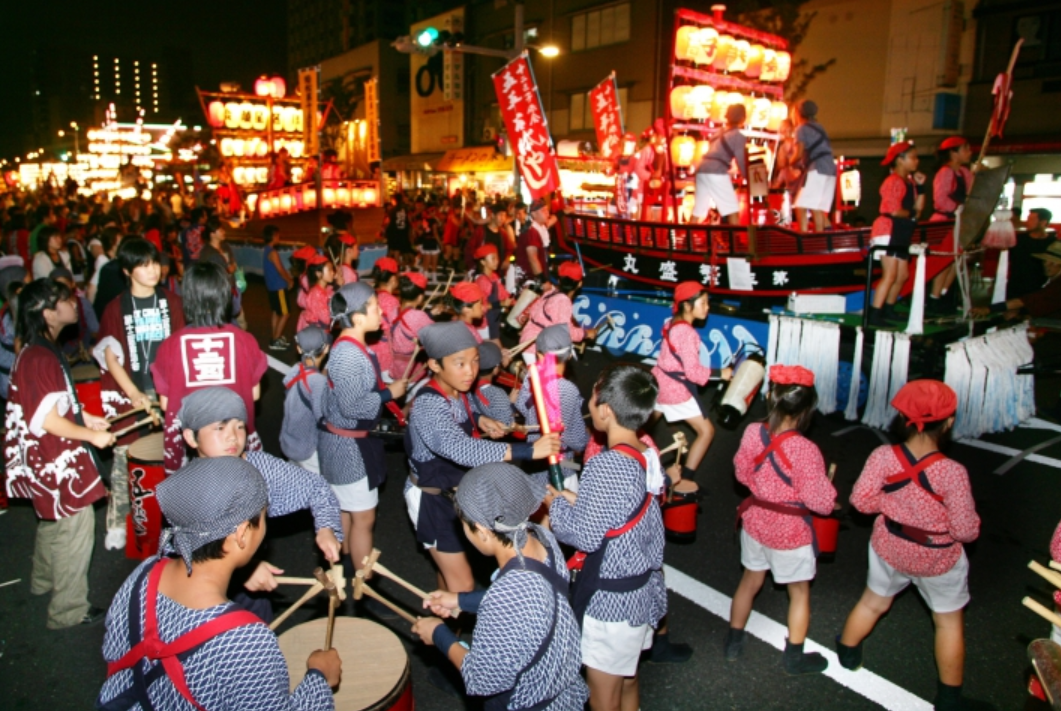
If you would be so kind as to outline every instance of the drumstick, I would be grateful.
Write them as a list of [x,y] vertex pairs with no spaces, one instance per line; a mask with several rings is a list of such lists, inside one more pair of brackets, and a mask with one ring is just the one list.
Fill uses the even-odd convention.
[[1022,604],[1035,612],[1054,625],[1061,627],[1061,616],[1055,612],[1050,610],[1037,601],[1029,597],[1022,598]]
[[149,416],[112,434],[116,437],[114,438],[119,438],[130,432],[142,427],[143,425],[151,423],[155,421],[155,416]]
[[302,597],[275,619],[269,626],[269,630],[275,630],[293,613],[306,602],[318,594],[324,588],[316,581],[306,592]]
[[540,425],[529,425],[514,423],[506,427],[506,433],[516,432],[527,433],[536,432],[540,430]]
[[329,576],[325,574],[322,568],[318,567],[312,573],[322,587],[329,593],[329,600],[328,623],[326,629],[325,645],[323,649],[328,650],[332,648],[332,639],[334,628],[335,611],[338,601],[338,596],[335,583]]
[[832,463],[829,468],[828,473],[828,478],[830,482],[833,482],[837,468],[837,463]]
[[1061,571],[1061,564],[1056,561],[1051,560],[1049,563],[1049,567],[1055,570]]
[[108,423],[113,423],[136,413],[153,408],[155,408],[159,406],[157,402],[151,402],[147,405],[142,405],[135,408],[106,419]]
[[1056,587],[1061,588],[1061,574],[1043,566],[1036,561],[1030,561],[1028,567],[1052,584]]
[[[441,293],[446,293],[448,290],[456,273],[456,269],[451,269],[449,277],[444,288],[443,288]],[[429,298],[424,302],[424,310],[439,294],[439,289],[437,285],[435,290]]]
[[425,600],[430,599],[430,595],[426,592],[398,576],[377,561],[380,553],[378,549],[373,549],[372,554],[363,558],[363,570],[370,570],[374,573],[378,573],[403,587],[410,592]]
[[279,584],[308,585],[312,586],[318,582],[315,578],[282,576],[274,576],[274,580]]
[[418,339],[414,339],[414,350],[401,379],[406,381],[410,376],[411,372],[415,364],[417,356],[420,350],[420,345]]
[[364,571],[362,570],[356,572],[354,584],[354,599],[359,600],[364,593],[375,599],[389,608],[397,614],[409,622],[415,624],[418,619],[402,608],[384,597],[372,589],[365,581]]
[[506,351],[506,354],[510,357],[514,356],[520,353],[527,348],[535,343],[535,338],[530,340],[522,343]]

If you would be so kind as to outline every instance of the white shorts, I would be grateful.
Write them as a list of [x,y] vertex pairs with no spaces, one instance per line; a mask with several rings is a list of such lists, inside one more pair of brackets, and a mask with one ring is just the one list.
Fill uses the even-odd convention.
[[657,402],[654,409],[662,414],[669,423],[684,421],[696,417],[702,417],[703,413],[699,404],[695,398],[690,397],[688,400],[678,404],[665,404]]
[[[407,511],[413,525],[414,531],[417,527],[421,502],[423,494],[422,490],[418,487],[414,485],[407,478],[403,494],[407,507]],[[436,543],[423,543],[424,549],[429,550],[437,547]]]
[[367,475],[355,483],[343,485],[330,485],[338,500],[341,510],[347,512],[358,512],[371,510],[377,507],[379,499],[378,489],[370,489]]
[[303,468],[320,475],[320,469],[319,460],[317,452],[314,452],[309,458],[303,461],[294,462]]
[[960,558],[951,569],[942,575],[929,577],[912,577],[898,571],[881,558],[870,544],[869,549],[869,566],[867,586],[871,591],[883,597],[893,597],[903,590],[912,582],[916,587],[929,608],[935,613],[947,613],[959,610],[966,606],[970,599],[968,588],[968,560],[963,548]]
[[697,173],[695,177],[695,198],[692,216],[701,219],[707,215],[711,202],[715,206],[719,213],[723,217],[739,212],[739,203],[729,174]]
[[758,572],[767,570],[771,571],[775,584],[786,584],[813,580],[816,574],[816,559],[811,544],[790,550],[779,550],[770,548],[757,541],[742,528],[740,537],[741,545],[741,564],[745,569]]
[[830,210],[835,197],[836,185],[836,176],[823,175],[812,169],[807,174],[804,184],[795,198],[794,207],[826,212]]
[[641,651],[651,649],[653,642],[653,629],[650,625],[632,626],[625,622],[606,622],[597,620],[586,614],[582,624],[581,647],[582,663],[588,667],[609,674],[626,677],[636,676]]

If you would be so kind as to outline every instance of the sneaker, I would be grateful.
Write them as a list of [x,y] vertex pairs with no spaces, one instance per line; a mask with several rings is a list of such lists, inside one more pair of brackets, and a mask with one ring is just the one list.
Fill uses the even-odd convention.
[[840,641],[839,635],[835,640],[838,659],[842,667],[851,671],[856,671],[861,668],[863,663],[862,642],[854,646],[843,645]]
[[790,675],[816,674],[824,671],[828,666],[827,660],[818,652],[804,653],[804,643],[794,644],[787,640],[782,659],[782,664],[785,672]]
[[287,336],[282,336],[278,339],[285,347],[289,347],[292,345],[290,341],[285,337]]
[[271,350],[278,351],[285,350],[289,347],[279,338],[274,340],[269,344],[268,348]]
[[745,637],[745,630],[741,629],[729,628],[724,646],[724,658],[728,661],[735,661],[741,656],[743,649]]
[[690,645],[682,643],[674,643],[669,640],[669,634],[657,634],[651,650],[647,657],[647,661],[654,663],[685,663],[691,658],[693,651]]
[[80,625],[88,626],[96,624],[105,618],[107,611],[106,609],[94,606],[91,606],[79,622]]

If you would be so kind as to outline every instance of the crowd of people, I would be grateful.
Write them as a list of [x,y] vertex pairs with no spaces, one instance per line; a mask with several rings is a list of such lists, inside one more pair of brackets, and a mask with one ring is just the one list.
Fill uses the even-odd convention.
[[[621,363],[598,374],[587,401],[565,374],[580,342],[595,340],[598,331],[575,322],[573,302],[585,277],[577,261],[549,262],[561,202],[477,201],[475,196],[392,198],[381,231],[390,253],[363,276],[350,213],[333,212],[326,241],[281,258],[279,228],[264,228],[263,275],[272,313],[270,349],[295,348],[299,359],[287,375],[279,453],[264,453],[254,417],[268,360],[246,328],[240,303],[246,287],[213,196],[188,206],[179,192],[130,201],[89,199],[55,187],[0,196],[6,220],[0,270],[0,386],[7,401],[6,492],[31,501],[39,521],[30,591],[49,597],[48,628],[98,623],[106,611],[89,603],[88,569],[95,545],[93,504],[107,497],[106,549],[126,546],[128,451],[143,430],[112,434],[113,420],[156,407],[162,414],[164,480],[154,492],[166,521],[158,552],[139,565],[111,601],[103,653],[109,670],[99,698],[100,708],[329,708],[343,669],[336,650],[314,651],[294,692],[269,623],[278,570],[256,557],[270,517],[308,508],[319,553],[354,576],[371,552],[381,485],[398,479],[417,541],[434,565],[439,585],[412,631],[460,669],[466,692],[505,709],[637,709],[640,662],[682,663],[693,650],[670,638],[663,573],[664,533],[661,504],[675,488],[696,478],[715,432],[697,389],[713,377],[730,378],[701,365],[698,325],[709,317],[707,291],[696,281],[676,285],[671,319],[654,369]],[[962,691],[968,564],[961,545],[977,538],[979,526],[966,469],[941,453],[958,403],[953,391],[938,381],[912,381],[895,396],[894,444],[873,451],[851,497],[857,510],[876,515],[866,586],[836,641],[841,666],[859,669],[863,642],[899,592],[913,582],[933,612],[939,680],[936,709],[972,708]],[[793,364],[772,367],[767,421],[748,425],[733,463],[737,480],[752,492],[740,508],[742,579],[734,595],[724,656],[740,658],[749,614],[768,571],[790,595],[787,642],[780,665],[789,674],[821,673],[826,659],[805,649],[817,552],[812,517],[831,514],[837,498],[818,447],[804,434],[817,401],[814,373]],[[882,220],[909,220],[916,201],[916,152],[900,143],[887,156],[897,184],[885,183]],[[685,463],[664,467],[648,430],[659,418],[688,424],[694,434]],[[551,367],[558,376],[559,424],[544,435],[529,367]],[[967,187],[967,142],[944,146],[949,162],[942,191],[957,204]],[[86,412],[71,370],[80,361],[99,366],[103,413]],[[1030,258],[1057,284],[1059,247],[1029,218]],[[404,426],[407,469],[388,471],[380,422],[386,418]],[[499,571],[488,588],[478,587],[469,557],[494,558]],[[532,298],[506,320],[521,324],[514,349],[502,342],[504,315],[528,289]],[[286,338],[291,291],[300,309],[293,345]],[[887,252],[884,273],[899,284],[901,254]],[[819,219],[817,203],[797,201],[804,226]],[[799,130],[814,132],[814,112],[804,104]],[[825,191],[829,176],[820,168],[805,183]],[[369,600],[357,612],[387,617],[387,609]],[[1005,309],[1034,308],[1036,298],[1024,296]],[[458,613],[476,615],[473,629],[456,624]],[[562,479],[549,478],[550,460],[561,461]]]

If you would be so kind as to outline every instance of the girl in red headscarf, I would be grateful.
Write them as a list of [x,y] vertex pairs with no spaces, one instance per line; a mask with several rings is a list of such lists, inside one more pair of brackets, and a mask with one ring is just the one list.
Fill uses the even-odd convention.
[[892,145],[881,164],[893,169],[881,186],[880,216],[872,223],[871,244],[888,246],[881,256],[882,276],[874,289],[868,324],[875,327],[886,326],[886,320],[898,320],[894,308],[899,294],[909,275],[909,250],[919,214],[924,207],[924,175],[917,172],[918,156],[912,142],[906,141]]
[[[500,266],[500,258],[497,246],[490,244],[484,244],[475,251],[474,255],[478,265],[478,273],[474,281],[483,293],[486,303],[486,324],[489,331],[487,338],[495,343],[498,347],[502,348],[500,337],[502,308],[511,307],[513,300],[502,282],[498,273]],[[506,354],[501,365],[507,367],[509,358]]]
[[[391,379],[401,379],[404,375],[411,359],[416,351],[416,344],[420,329],[435,322],[432,316],[423,310],[426,298],[427,280],[421,272],[403,272],[399,277],[400,308],[396,318],[391,327],[390,342],[393,357],[389,372]],[[410,382],[418,382],[426,371],[421,358],[421,362],[414,366],[408,378]],[[432,313],[437,311],[437,305]]]
[[390,340],[390,333],[400,309],[400,300],[395,294],[399,288],[399,266],[397,261],[390,257],[384,257],[377,260],[372,271],[379,306],[382,314],[382,324],[380,330],[369,335],[367,344],[377,357],[385,382],[389,382],[393,356]]
[[[709,312],[708,294],[705,286],[695,281],[687,281],[676,285],[672,321],[664,328],[659,357],[652,371],[659,384],[655,420],[662,414],[671,423],[683,421],[691,427],[695,436],[689,447],[685,465],[673,465],[667,473],[674,482],[693,476],[706,454],[715,434],[715,428],[707,417],[699,398],[698,387],[707,384],[712,371],[700,361],[701,339],[693,323],[706,320]],[[722,379],[730,379],[732,368],[724,368],[721,372]]]
[[892,435],[903,444],[878,447],[870,456],[850,497],[854,507],[865,514],[879,513],[871,536],[867,589],[849,616],[837,645],[840,664],[853,671],[862,665],[862,643],[897,595],[912,582],[932,612],[935,629],[935,652],[939,677],[935,708],[944,711],[963,708],[961,696],[965,647],[963,609],[968,602],[968,561],[962,544],[977,539],[980,525],[966,468],[938,451],[953,426],[958,401],[953,389],[936,380],[917,380],[906,383],[891,402],[899,412],[892,424]]
[[581,266],[577,262],[569,261],[561,264],[557,271],[558,286],[548,290],[528,308],[528,320],[521,330],[520,343],[533,343],[523,351],[524,361],[529,365],[536,361],[534,342],[541,331],[550,326],[558,324],[568,324],[572,340],[576,344],[586,339],[595,340],[598,329],[593,328],[584,329],[573,320],[573,300],[582,285],[583,273]]
[[331,326],[331,314],[329,308],[329,302],[334,291],[335,269],[330,259],[322,254],[317,254],[306,260],[306,277],[309,288],[305,300],[304,306],[297,323],[296,332],[301,331],[309,325],[317,325],[328,331]]
[[464,323],[472,334],[477,344],[483,342],[483,322],[484,310],[483,303],[484,299],[482,290],[475,283],[464,281],[452,286],[447,295],[447,303],[456,315],[456,319]]
[[823,457],[817,446],[802,434],[810,424],[818,400],[812,372],[800,366],[773,365],[770,370],[771,389],[768,398],[768,417],[765,423],[753,423],[746,428],[734,464],[737,479],[752,491],[738,509],[738,518],[741,525],[741,561],[744,572],[731,606],[730,627],[724,650],[726,659],[732,661],[740,656],[744,642],[744,632],[754,601],[769,571],[777,584],[787,585],[789,594],[788,633],[782,665],[788,674],[820,673],[827,668],[827,662],[820,653],[804,653],[803,647],[810,621],[810,582],[815,577],[817,548],[811,515],[827,515],[833,512],[837,493],[827,476]]

